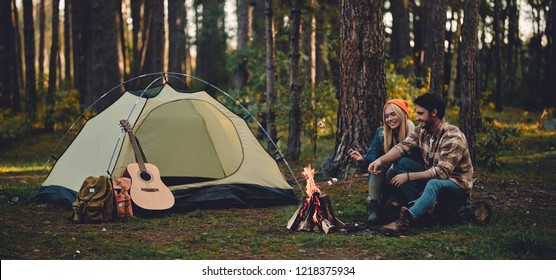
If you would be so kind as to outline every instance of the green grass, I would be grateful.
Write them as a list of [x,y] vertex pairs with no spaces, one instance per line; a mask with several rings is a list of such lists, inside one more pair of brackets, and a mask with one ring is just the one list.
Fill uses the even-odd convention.
[[[556,206],[553,202],[556,197],[556,186],[552,178],[556,165],[556,133],[532,130],[522,130],[521,136],[509,138],[498,160],[503,168],[494,172],[477,171],[476,195],[490,203],[494,209],[491,226],[467,224],[413,228],[407,236],[399,238],[386,237],[372,231],[326,234],[311,232],[291,232],[285,228],[297,205],[249,209],[212,209],[170,212],[156,217],[135,217],[125,221],[103,224],[73,224],[67,220],[71,213],[71,209],[34,200],[26,201],[48,156],[59,140],[59,136],[39,135],[0,149],[0,192],[21,198],[14,204],[9,204],[7,196],[0,196],[0,259],[165,259],[398,259],[480,259],[499,260],[556,259]],[[362,176],[345,182],[340,181],[330,186],[324,181],[316,181],[330,197],[336,214],[342,221],[350,223],[365,221],[366,211],[363,203],[367,191],[366,178]],[[317,157],[313,156],[308,142],[303,142],[302,160],[290,164],[298,176],[303,167],[311,163],[317,169],[333,149],[333,137],[321,137],[318,141]],[[528,125],[521,112],[513,122],[521,122],[521,126]]]

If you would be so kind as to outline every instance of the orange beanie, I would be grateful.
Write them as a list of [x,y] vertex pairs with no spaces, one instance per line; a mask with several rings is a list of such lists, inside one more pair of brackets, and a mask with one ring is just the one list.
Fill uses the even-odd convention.
[[388,100],[385,104],[384,107],[389,104],[394,104],[400,108],[405,112],[407,116],[409,116],[408,111],[408,103],[406,100],[400,99],[390,99],[392,100]]

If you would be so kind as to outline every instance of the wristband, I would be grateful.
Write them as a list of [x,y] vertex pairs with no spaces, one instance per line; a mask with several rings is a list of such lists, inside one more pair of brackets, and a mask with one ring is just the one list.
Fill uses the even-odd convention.
[[408,181],[411,181],[409,176],[409,172],[405,173],[407,174],[407,177]]

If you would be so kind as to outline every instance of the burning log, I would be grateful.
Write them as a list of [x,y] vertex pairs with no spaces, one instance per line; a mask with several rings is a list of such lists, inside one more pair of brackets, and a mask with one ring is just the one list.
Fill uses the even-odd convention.
[[322,232],[328,233],[344,226],[344,223],[335,217],[330,199],[327,195],[321,193],[320,189],[316,185],[314,181],[314,170],[309,166],[303,169],[305,170],[302,174],[306,179],[307,183],[306,190],[306,195],[288,222],[287,228],[291,230],[306,231],[314,231],[318,230]]

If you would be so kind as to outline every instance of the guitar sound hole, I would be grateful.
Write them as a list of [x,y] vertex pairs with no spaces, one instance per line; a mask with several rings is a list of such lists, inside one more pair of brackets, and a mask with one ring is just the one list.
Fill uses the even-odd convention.
[[153,178],[152,177],[149,173],[145,172],[141,172],[140,174],[140,178],[145,181],[149,181]]

